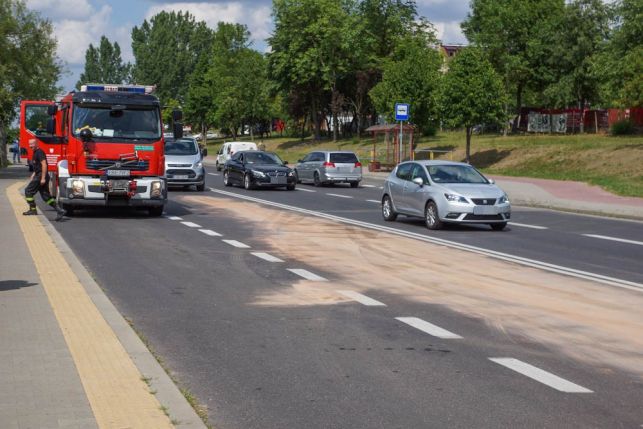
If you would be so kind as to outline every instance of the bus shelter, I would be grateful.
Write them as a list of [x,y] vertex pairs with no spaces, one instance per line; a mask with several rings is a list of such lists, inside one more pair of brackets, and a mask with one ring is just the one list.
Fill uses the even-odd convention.
[[[371,161],[369,164],[369,171],[389,171],[400,162],[406,159],[413,159],[413,135],[415,127],[410,124],[406,124],[402,125],[402,143],[400,146],[400,123],[394,124],[375,125],[368,127],[365,131],[371,133],[373,141],[373,148],[371,154]],[[378,144],[385,143],[385,156],[378,158]]]

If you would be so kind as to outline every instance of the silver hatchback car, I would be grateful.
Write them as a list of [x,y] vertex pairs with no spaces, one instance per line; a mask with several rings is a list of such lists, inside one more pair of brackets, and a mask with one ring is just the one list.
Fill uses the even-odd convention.
[[444,223],[481,223],[490,225],[493,230],[502,230],[506,226],[511,214],[511,207],[507,196],[493,181],[485,177],[471,165],[464,163],[444,161],[411,161],[399,164],[391,173],[384,183],[382,201],[382,215],[386,221],[394,221],[398,214],[423,217],[428,229],[440,229]]
[[294,169],[298,182],[307,182],[312,183],[316,186],[320,186],[324,184],[343,183],[349,183],[351,187],[357,188],[362,178],[362,166],[357,156],[354,152],[346,151],[315,151],[307,154],[303,159],[299,160]]

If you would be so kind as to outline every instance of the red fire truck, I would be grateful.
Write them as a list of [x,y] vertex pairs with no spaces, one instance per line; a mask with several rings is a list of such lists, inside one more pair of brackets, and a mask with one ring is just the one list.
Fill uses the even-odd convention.
[[[47,156],[51,179],[52,195],[56,196],[59,204],[70,214],[76,209],[98,206],[125,206],[147,208],[151,216],[160,216],[167,200],[167,189],[164,173],[164,148],[163,127],[159,100],[152,94],[154,86],[100,84],[83,85],[78,93],[73,91],[55,101],[21,101],[20,131],[20,144],[22,156],[31,159],[28,141],[35,137]],[[176,138],[182,138],[181,111],[173,111],[173,130]]]

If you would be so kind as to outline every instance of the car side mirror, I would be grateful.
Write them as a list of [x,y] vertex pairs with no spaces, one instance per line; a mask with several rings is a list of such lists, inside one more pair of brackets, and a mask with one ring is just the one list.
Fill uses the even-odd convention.
[[486,179],[488,180],[490,184],[495,184],[495,180],[491,178]]
[[53,118],[48,118],[46,124],[46,132],[51,135],[54,135],[55,133],[56,124],[56,120]]
[[424,185],[424,181],[421,177],[417,177],[412,180],[413,184],[414,183],[421,187],[425,186]]
[[288,165],[290,163],[286,160],[283,161],[284,165]]
[[201,151],[202,157],[206,157],[208,155],[208,151],[207,148],[203,148]]

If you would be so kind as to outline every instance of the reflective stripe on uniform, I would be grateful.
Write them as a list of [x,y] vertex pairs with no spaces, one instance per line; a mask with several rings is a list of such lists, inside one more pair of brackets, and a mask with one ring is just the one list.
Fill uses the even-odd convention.
[[34,198],[32,197],[26,197],[26,201],[30,202],[34,201]]
[[55,202],[55,199],[53,198],[49,198],[51,199],[47,200],[46,204],[51,205]]

